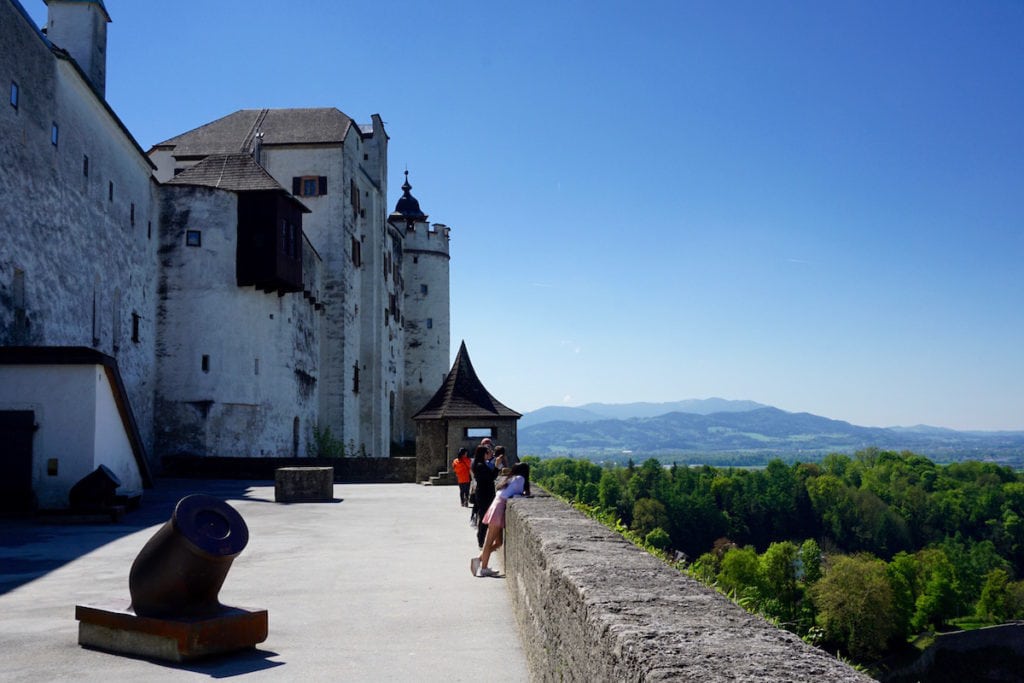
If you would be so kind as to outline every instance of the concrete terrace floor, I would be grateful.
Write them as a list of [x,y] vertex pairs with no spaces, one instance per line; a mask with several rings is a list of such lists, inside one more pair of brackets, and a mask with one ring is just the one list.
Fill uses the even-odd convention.
[[[335,484],[335,503],[276,504],[272,482],[159,480],[155,489],[146,492],[143,507],[114,524],[45,524],[29,520],[0,520],[0,681],[182,681],[243,677],[248,680],[359,681],[528,681],[528,673],[504,578],[472,578],[467,565],[477,551],[474,531],[468,526],[468,510],[459,506],[456,487],[432,487],[413,484]],[[253,651],[185,664],[148,661],[79,647],[74,605],[127,606],[129,567],[142,546],[169,517],[178,498],[191,493],[207,493],[227,501],[238,510],[249,527],[250,543],[235,560],[219,596],[222,604],[269,610],[269,637]],[[501,551],[492,566],[501,568]]]

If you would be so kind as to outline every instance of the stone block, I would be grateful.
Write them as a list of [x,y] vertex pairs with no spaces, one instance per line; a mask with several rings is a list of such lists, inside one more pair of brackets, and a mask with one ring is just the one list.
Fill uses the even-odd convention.
[[330,502],[334,500],[333,493],[334,467],[286,467],[275,469],[275,501],[280,503],[303,502]]
[[75,612],[79,625],[78,644],[110,652],[177,662],[252,648],[268,637],[268,614],[266,610],[249,610],[227,606],[217,615],[194,618],[167,618],[139,617],[130,607],[124,608],[78,605]]

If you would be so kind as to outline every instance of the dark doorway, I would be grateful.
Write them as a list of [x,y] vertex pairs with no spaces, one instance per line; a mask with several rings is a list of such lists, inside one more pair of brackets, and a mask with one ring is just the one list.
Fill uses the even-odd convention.
[[6,514],[32,512],[34,505],[34,498],[32,488],[32,443],[35,426],[33,411],[0,411],[0,513]]

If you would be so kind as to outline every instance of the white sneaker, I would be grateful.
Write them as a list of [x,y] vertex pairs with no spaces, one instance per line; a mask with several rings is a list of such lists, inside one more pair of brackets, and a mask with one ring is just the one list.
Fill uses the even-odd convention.
[[480,576],[480,560],[477,556],[471,559],[471,573],[475,576]]
[[480,567],[478,570],[476,575],[479,577],[495,577],[499,576],[499,572],[490,568],[486,567]]

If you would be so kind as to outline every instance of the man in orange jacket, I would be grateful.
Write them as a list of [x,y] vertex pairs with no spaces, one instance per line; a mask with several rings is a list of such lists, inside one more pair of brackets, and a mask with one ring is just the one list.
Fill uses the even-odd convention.
[[452,468],[456,475],[458,483],[460,496],[460,500],[462,507],[468,507],[471,477],[471,460],[468,455],[468,449],[461,448],[456,459],[452,463]]

